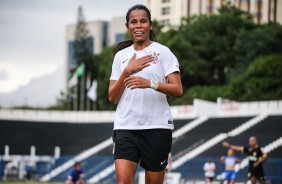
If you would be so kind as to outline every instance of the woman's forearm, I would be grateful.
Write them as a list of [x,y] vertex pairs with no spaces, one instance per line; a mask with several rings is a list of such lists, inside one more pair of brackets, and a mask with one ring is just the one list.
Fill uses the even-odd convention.
[[110,81],[110,85],[108,94],[109,98],[109,100],[111,103],[116,105],[119,101],[124,91],[126,86],[125,85],[124,81],[129,75],[130,74],[125,71],[124,70],[120,77],[117,81],[113,80]]
[[177,97],[181,97],[183,95],[183,91],[182,86],[181,84],[168,83],[164,83],[158,82],[159,86],[156,90],[167,95]]

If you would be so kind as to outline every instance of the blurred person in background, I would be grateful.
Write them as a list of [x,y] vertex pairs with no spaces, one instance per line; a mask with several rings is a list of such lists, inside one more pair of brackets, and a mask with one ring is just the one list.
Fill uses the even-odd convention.
[[167,100],[167,95],[177,97],[181,97],[183,93],[178,60],[169,48],[156,42],[152,30],[151,14],[147,7],[143,5],[135,5],[129,9],[126,15],[126,26],[132,39],[118,43],[114,51],[114,58],[110,80],[109,91],[109,101],[114,104],[117,104],[116,115],[114,123],[114,128],[113,139],[115,144],[114,153],[117,183],[129,184],[133,184],[136,170],[139,162],[141,167],[145,169],[145,177],[146,183],[155,184],[163,184],[165,169],[168,163],[168,156],[171,150],[172,138],[172,131],[174,127],[172,116]]
[[231,144],[227,142],[223,142],[223,146],[237,151],[240,151],[245,154],[248,155],[249,164],[248,173],[248,177],[250,180],[252,184],[256,184],[257,180],[259,180],[261,184],[265,184],[266,182],[266,176],[265,176],[262,164],[267,160],[267,154],[262,151],[261,147],[259,147],[257,140],[258,139],[254,136],[251,136],[249,139],[249,147],[247,147],[232,145]]
[[215,176],[216,166],[214,162],[211,162],[213,161],[209,158],[205,164],[204,165],[203,169],[205,173],[203,174],[205,174],[206,182],[207,184],[211,184],[212,183]]
[[240,163],[240,161],[235,155],[234,157],[234,153],[232,149],[229,149],[227,153],[227,156],[222,156],[220,159],[221,163],[225,165],[225,181],[227,181],[227,184],[235,184],[235,180],[236,176],[235,167],[237,163]]
[[67,178],[66,184],[82,184],[86,183],[84,181],[84,176],[81,166],[82,165],[78,162],[76,162],[73,167],[70,171]]

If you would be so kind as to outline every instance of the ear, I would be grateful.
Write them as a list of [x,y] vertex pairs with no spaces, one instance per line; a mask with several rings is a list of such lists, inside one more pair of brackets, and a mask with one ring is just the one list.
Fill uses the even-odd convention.
[[151,24],[150,28],[151,32],[153,30],[153,26]]

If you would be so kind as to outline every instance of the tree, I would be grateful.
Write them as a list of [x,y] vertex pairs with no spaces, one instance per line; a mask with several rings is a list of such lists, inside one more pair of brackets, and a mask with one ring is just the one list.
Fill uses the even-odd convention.
[[180,63],[182,74],[182,79],[184,86],[185,91],[195,85],[224,85],[228,83],[228,76],[231,68],[235,66],[236,62],[234,49],[233,49],[239,30],[250,30],[254,28],[251,17],[246,13],[232,6],[226,6],[219,10],[219,14],[214,14],[209,16],[203,15],[197,17],[193,17],[189,19],[184,19],[182,24],[178,30],[170,30],[162,35],[161,42],[168,46],[178,58]]
[[236,57],[236,65],[233,70],[233,77],[243,72],[249,65],[253,61],[257,58],[261,56],[275,54],[282,54],[282,25],[276,24],[267,24],[265,25],[261,25],[252,30],[241,30],[238,35],[234,48],[235,53]]
[[[199,98],[212,101],[216,101],[217,97],[230,98],[234,100],[247,101],[254,100],[281,99],[281,83],[277,73],[270,71],[280,67],[279,63],[271,64],[274,60],[279,60],[277,55],[282,54],[282,26],[277,24],[259,25],[255,25],[250,14],[229,5],[220,9],[218,14],[214,14],[209,16],[203,15],[187,19],[183,19],[182,24],[176,28],[171,28],[165,32],[161,32],[162,27],[156,22],[153,23],[153,28],[157,41],[171,49],[178,59],[180,64],[181,75],[184,91],[183,97],[179,99],[169,97],[169,103],[173,105],[180,105],[192,103],[194,98]],[[108,88],[112,62],[111,48],[107,48],[101,53],[95,56],[95,60],[99,61],[98,63],[98,105],[100,110],[113,109],[115,107],[108,102]],[[265,56],[264,60],[269,60],[269,66],[265,63],[255,65],[264,66],[260,68],[253,66],[253,63],[259,56],[276,54],[270,57],[277,59],[270,59]],[[259,70],[263,71],[264,67],[271,67],[268,72],[264,73],[263,77],[256,74],[255,70]],[[128,33],[126,39],[131,38]],[[251,70],[250,68],[256,68]]]
[[276,100],[282,98],[282,80],[281,76],[282,70],[282,55],[271,55],[269,56],[263,56],[257,59],[253,62],[250,65],[247,69],[242,75],[238,76],[231,81],[230,88],[230,92],[229,97],[232,99],[241,101],[264,100]]
[[90,35],[89,37],[89,31],[88,31],[86,22],[83,14],[83,10],[81,6],[80,6],[78,10],[78,15],[75,33],[74,50],[74,57],[77,64],[77,66],[78,66],[83,63],[85,64],[87,69],[93,69],[93,39]]
[[[86,92],[87,94],[86,87],[86,82],[87,78],[85,76],[89,74],[91,75],[90,80],[92,81],[95,77],[95,64],[93,58],[93,39],[89,34],[89,33],[85,19],[83,15],[83,11],[81,5],[78,10],[78,15],[75,33],[74,50],[74,58],[76,62],[77,66],[79,66],[82,64],[86,65],[85,66],[84,73],[78,80],[77,91],[72,91],[77,94],[77,100],[76,98],[77,105],[77,109],[84,110],[86,109],[86,104],[87,100],[90,104],[90,100],[87,97]],[[91,109],[93,104],[91,102]]]
[[102,52],[96,55],[95,56],[95,61],[97,61],[97,74],[98,87],[97,91],[98,91],[97,97],[98,101],[97,103],[99,111],[100,110],[111,110],[115,109],[115,106],[110,103],[108,99],[108,90],[111,72],[111,68],[113,60],[113,56],[112,51],[113,51],[113,47],[106,47],[108,48],[104,48]]

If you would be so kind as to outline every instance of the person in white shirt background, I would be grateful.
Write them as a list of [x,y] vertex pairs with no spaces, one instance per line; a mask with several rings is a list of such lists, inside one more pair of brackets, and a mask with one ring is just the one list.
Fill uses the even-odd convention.
[[213,163],[211,159],[208,159],[206,163],[204,165],[204,169],[203,167],[205,174],[206,182],[207,184],[211,184],[215,176],[216,166],[214,162]]

